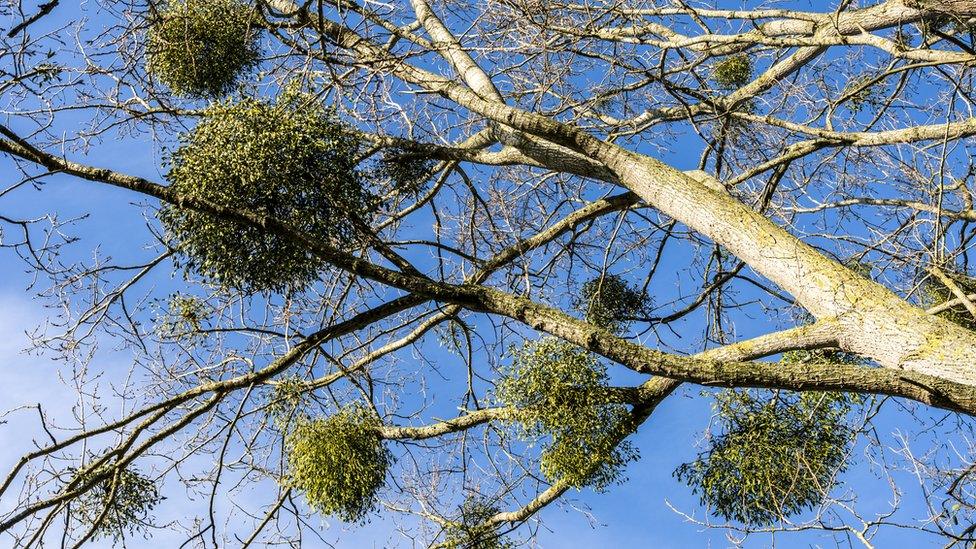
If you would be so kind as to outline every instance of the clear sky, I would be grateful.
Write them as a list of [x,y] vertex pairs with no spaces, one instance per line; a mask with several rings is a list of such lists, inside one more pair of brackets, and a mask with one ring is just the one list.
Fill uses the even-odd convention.
[[[683,511],[701,520],[703,511],[687,487],[673,479],[674,468],[696,456],[696,443],[709,423],[711,399],[703,396],[701,387],[687,386],[668,399],[633,439],[642,457],[627,467],[627,481],[600,495],[588,489],[569,495],[565,505],[544,509],[538,539],[541,547],[729,547],[725,532],[705,529],[678,513]],[[43,280],[32,286],[34,277],[12,249],[1,249],[0,258],[0,412],[0,454],[0,471],[5,472],[21,455],[46,439],[38,424],[36,404],[41,403],[48,423],[68,426],[78,396],[62,373],[67,366],[42,353],[26,353],[33,330],[56,331],[59,311],[46,307],[52,301],[37,294],[48,288]],[[132,194],[64,176],[47,177],[40,189],[25,187],[0,199],[0,215],[21,218],[55,215],[61,219],[87,216],[71,225],[71,233],[79,239],[69,247],[68,257],[110,256],[122,263],[148,260],[154,252],[145,248],[152,241],[143,216],[151,216]],[[95,143],[84,157],[77,151],[68,155],[85,162],[163,181],[159,152],[148,138],[112,137]],[[926,431],[921,428],[943,415],[889,401],[875,423],[880,448],[897,448],[896,429],[911,435],[922,450],[946,446],[951,427]],[[855,449],[851,469],[844,475],[845,489],[858,495],[858,508],[866,514],[886,511],[894,498],[889,487],[871,466],[870,448],[862,443]],[[365,526],[348,527],[327,518],[322,519],[321,536],[336,548],[387,547],[402,543],[385,514]],[[100,346],[90,374],[103,389],[139,374],[130,354],[102,333]],[[840,536],[810,531],[777,535],[776,544],[783,547],[848,547]],[[897,473],[904,491],[898,518],[907,523],[927,512],[910,473]],[[762,300],[773,299],[756,291],[757,306],[737,323],[740,336],[756,335],[781,325],[762,316]],[[934,542],[909,530],[892,529],[877,538],[877,547],[925,547]],[[201,500],[188,502],[182,494],[172,492],[158,509],[159,519],[178,517],[188,508],[200,509]],[[140,282],[137,290],[163,296],[178,286],[180,279],[163,272]],[[666,159],[685,169],[697,164],[698,148],[674,146],[674,156]],[[0,189],[18,180],[18,173],[10,159],[0,156]],[[153,546],[168,547],[177,537],[163,529],[152,531]],[[682,329],[698,334],[703,318],[699,315],[682,322]],[[772,538],[757,534],[745,544],[751,547],[771,546]],[[4,245],[19,239],[14,226],[2,225]],[[103,403],[120,415],[127,403],[109,398]],[[662,270],[681,267],[680,257],[667,256]],[[435,355],[448,365],[455,358],[442,351]],[[317,540],[306,538],[306,547],[328,546]],[[438,394],[436,376],[432,376],[429,394]],[[9,510],[12,499],[0,499],[0,510]],[[248,501],[222,501],[221,505],[248,505]],[[65,8],[62,17],[70,18],[74,6]],[[254,501],[267,501],[266,494],[256,494]],[[93,547],[108,546],[107,542],[95,542]],[[179,490],[173,482],[164,489]],[[232,531],[237,525],[223,526]]]

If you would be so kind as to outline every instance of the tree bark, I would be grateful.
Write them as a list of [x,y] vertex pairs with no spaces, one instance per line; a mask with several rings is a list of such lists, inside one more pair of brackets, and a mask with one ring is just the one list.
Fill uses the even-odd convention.
[[839,325],[838,339],[842,348],[874,359],[884,367],[909,370],[976,386],[976,334],[944,319],[929,315],[884,287],[833,261],[771,221],[727,195],[710,189],[687,175],[656,160],[619,150],[615,153],[596,151],[617,175],[621,184],[664,213],[700,232],[725,247],[755,270],[795,297],[817,319],[836,318]]

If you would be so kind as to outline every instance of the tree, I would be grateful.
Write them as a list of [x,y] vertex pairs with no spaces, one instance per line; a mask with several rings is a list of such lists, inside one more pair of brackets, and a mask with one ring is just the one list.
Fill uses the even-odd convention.
[[[0,128],[4,172],[2,246],[32,273],[31,289],[57,313],[33,335],[34,351],[61,361],[61,373],[80,394],[70,422],[50,426],[38,404],[44,435],[0,481],[0,530],[22,547],[56,539],[67,545],[152,533],[159,502],[204,496],[206,512],[164,525],[198,546],[284,542],[316,529],[305,517],[323,514],[357,522],[382,513],[414,521],[406,531],[425,545],[503,548],[532,539],[540,511],[582,489],[609,490],[640,464],[639,434],[661,402],[693,385],[708,387],[695,406],[714,406],[715,421],[699,455],[674,469],[712,517],[704,522],[737,533],[820,530],[869,544],[884,528],[909,526],[962,547],[976,542],[969,431],[976,411],[976,274],[970,263],[973,245],[975,1],[888,0],[869,6],[843,1],[817,12],[747,3],[730,10],[683,2],[534,0],[369,2],[309,0],[110,0],[80,5],[7,1],[0,4],[7,29],[0,50],[5,119]],[[947,413],[962,446],[917,456],[908,441],[898,454],[922,485],[928,514],[912,524],[896,514],[903,483],[887,458],[875,463],[899,497],[889,514],[860,513],[843,481],[855,453],[887,452],[875,433],[878,417],[917,422],[925,433],[946,426],[934,415]],[[78,194],[105,187],[118,189],[130,211],[145,215],[144,233],[112,235],[113,259],[89,244],[84,219],[63,219],[51,188]],[[105,346],[125,352],[133,366],[127,378],[100,366]],[[158,161],[129,170],[109,151],[120,143]],[[264,498],[256,511],[216,505],[247,490]],[[637,385],[620,382],[624,370],[642,378]]]

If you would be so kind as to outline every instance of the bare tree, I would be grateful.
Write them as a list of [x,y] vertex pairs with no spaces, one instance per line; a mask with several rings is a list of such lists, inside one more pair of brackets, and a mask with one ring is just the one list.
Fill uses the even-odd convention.
[[[868,6],[844,0],[816,13],[760,2],[723,6],[675,1],[452,0],[396,2],[255,0],[110,0],[73,4],[2,1],[0,152],[4,159],[0,244],[31,270],[31,290],[52,307],[52,319],[32,333],[35,351],[60,360],[62,378],[79,394],[70,424],[48,424],[42,403],[35,410],[44,434],[0,481],[0,528],[17,547],[124,539],[160,527],[183,532],[190,546],[297,543],[317,530],[308,518],[318,513],[354,523],[380,512],[410,521],[403,534],[432,547],[502,547],[532,539],[538,513],[576,488],[611,489],[638,455],[629,437],[654,418],[655,408],[684,384],[723,388],[695,401],[717,410],[700,456],[674,472],[695,491],[712,519],[682,508],[690,519],[726,529],[735,544],[754,532],[824,531],[866,546],[883,529],[912,527],[949,545],[971,546],[976,538],[971,418],[976,412],[976,273],[970,264],[974,236],[976,1],[889,0]],[[145,233],[116,236],[129,251],[114,258],[79,240],[89,219],[60,217],[50,188],[80,193],[107,185],[123,193],[129,208],[145,216]],[[860,510],[842,475],[858,459],[890,481],[892,508],[879,514]],[[951,434],[920,453],[905,434],[896,450],[878,440],[873,425],[882,414],[904,414],[926,430],[952,423]],[[901,468],[917,479],[929,510],[924,522],[907,524],[898,517]],[[152,513],[163,497],[207,500],[201,514],[161,526]],[[106,345],[126,351],[133,369],[106,384],[100,362]],[[113,144],[144,148],[157,165],[115,170]],[[266,500],[260,509],[218,504],[253,490]],[[622,369],[643,376],[638,386],[617,384]]]

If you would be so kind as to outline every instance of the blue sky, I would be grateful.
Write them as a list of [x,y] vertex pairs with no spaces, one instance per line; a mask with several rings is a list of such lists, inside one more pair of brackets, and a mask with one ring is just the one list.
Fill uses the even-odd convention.
[[[633,439],[642,457],[627,468],[627,481],[600,495],[589,489],[569,494],[568,504],[591,509],[593,521],[580,512],[554,506],[540,513],[544,523],[538,538],[541,547],[615,547],[619,546],[678,547],[724,547],[729,545],[720,531],[705,531],[668,508],[668,503],[701,519],[702,511],[687,487],[675,481],[671,474],[676,466],[695,457],[695,446],[710,417],[710,400],[700,396],[700,387],[687,386],[667,400]],[[58,378],[64,365],[41,355],[23,353],[29,342],[26,333],[43,324],[55,311],[44,307],[45,301],[26,289],[32,279],[22,262],[7,250],[0,254],[0,364],[6,380],[0,387],[0,408],[5,410],[42,404],[50,423],[69,424],[75,392]],[[108,256],[149,258],[152,253],[142,249],[149,240],[140,208],[132,206],[133,196],[118,190],[60,176],[52,178],[39,190],[24,190],[0,200],[0,212],[24,216],[55,212],[66,218],[89,213],[73,230],[81,239],[72,246],[76,253],[87,254],[96,248]],[[5,470],[31,446],[31,439],[42,441],[34,409],[23,408],[5,417],[7,423],[0,425],[0,469]],[[111,142],[106,151],[93,153],[87,161],[158,179],[158,163],[146,142]],[[382,516],[365,526],[347,527],[324,518],[322,536],[337,547],[390,546],[401,541]],[[857,466],[843,478],[872,507],[879,510],[887,507],[891,494],[866,466]],[[128,376],[133,365],[126,352],[113,351],[109,340],[93,364],[103,385]],[[784,546],[833,547],[833,541],[823,533],[784,534],[779,538]],[[880,433],[917,422],[891,404],[878,420]],[[187,504],[176,492],[159,509],[159,517],[178,516]],[[175,284],[167,275],[146,282],[143,291],[154,285],[158,293]],[[904,503],[905,515],[923,512],[910,489]],[[907,546],[911,533],[893,532],[888,547]],[[765,547],[771,540],[757,534],[747,546]],[[155,531],[152,538],[163,546],[170,537],[165,531]],[[760,332],[768,324],[759,319],[747,331]],[[9,160],[1,159],[0,173],[11,174]],[[442,352],[445,365],[456,359]],[[308,547],[319,547],[320,541],[308,540]],[[9,508],[10,501],[2,501],[2,508]],[[92,546],[109,546],[102,541]]]
[[[600,495],[590,490],[570,494],[566,507],[554,506],[540,513],[544,523],[537,538],[542,547],[725,547],[730,544],[721,531],[705,531],[668,507],[703,517],[695,497],[671,475],[675,467],[695,457],[697,442],[710,417],[710,399],[701,396],[700,387],[688,386],[668,399],[633,439],[642,457],[627,468],[627,481]],[[33,277],[11,250],[0,250],[0,367],[5,378],[0,387],[0,412],[13,409],[0,422],[0,472],[32,448],[32,440],[44,441],[33,406],[40,402],[50,424],[70,425],[76,392],[59,377],[66,365],[45,355],[23,353],[30,343],[27,334],[57,315],[37,293],[45,284],[28,289]],[[144,248],[152,242],[144,220],[146,209],[132,203],[145,201],[126,192],[62,176],[49,177],[38,191],[28,186],[0,199],[0,214],[24,218],[55,214],[63,219],[89,215],[71,228],[77,240],[69,253],[77,258],[90,257],[95,250],[124,262],[151,259],[153,252]],[[144,138],[109,139],[95,144],[82,161],[161,181],[163,175],[157,148]],[[383,547],[401,544],[388,517],[382,515],[366,526],[348,527],[326,518],[322,520],[321,535],[337,548]],[[866,512],[886,510],[892,497],[883,479],[878,479],[859,446],[852,468],[843,478]],[[101,388],[123,381],[134,369],[132,355],[106,338],[91,366]],[[875,423],[883,446],[892,447],[896,441],[889,433],[899,429],[910,433],[940,414],[917,409],[907,410],[890,401]],[[807,532],[777,536],[778,545],[789,547],[846,547],[823,533]],[[736,324],[741,337],[761,334],[780,326],[779,321],[763,318],[761,302]],[[187,502],[174,482],[163,487],[174,491],[158,510],[158,519],[179,517],[188,508],[200,509],[201,501]],[[910,475],[899,475],[905,494],[899,517],[907,521],[926,513]],[[931,538],[917,538],[911,531],[894,529],[876,538],[878,547],[922,547],[934,542]],[[165,295],[179,285],[180,279],[163,272],[140,283],[139,291]],[[684,170],[697,164],[698,148],[677,143],[671,147],[675,154],[666,159]],[[0,157],[0,189],[15,181],[18,174],[9,158]],[[947,441],[937,429],[917,438],[921,448],[937,447]],[[161,529],[153,532],[153,543],[167,548],[178,537]],[[668,255],[663,270],[683,266],[687,250]],[[434,349],[436,342],[426,348],[446,368],[456,361],[454,356]],[[690,333],[697,333],[703,320],[699,314],[677,324]],[[763,547],[773,544],[769,538],[756,534],[746,546]],[[440,386],[433,375],[429,393],[446,392],[452,381]],[[446,397],[436,405],[448,409],[457,404]],[[571,506],[589,508],[593,522]],[[11,500],[0,500],[0,510],[10,509]],[[308,537],[307,547],[327,546]],[[121,413],[123,402],[105,402]],[[265,502],[267,494],[256,493],[253,502]],[[772,298],[755,293],[754,298],[771,302]],[[4,241],[14,237],[5,226]],[[96,542],[92,547],[109,546],[104,542]],[[246,507],[251,501],[233,501]]]

